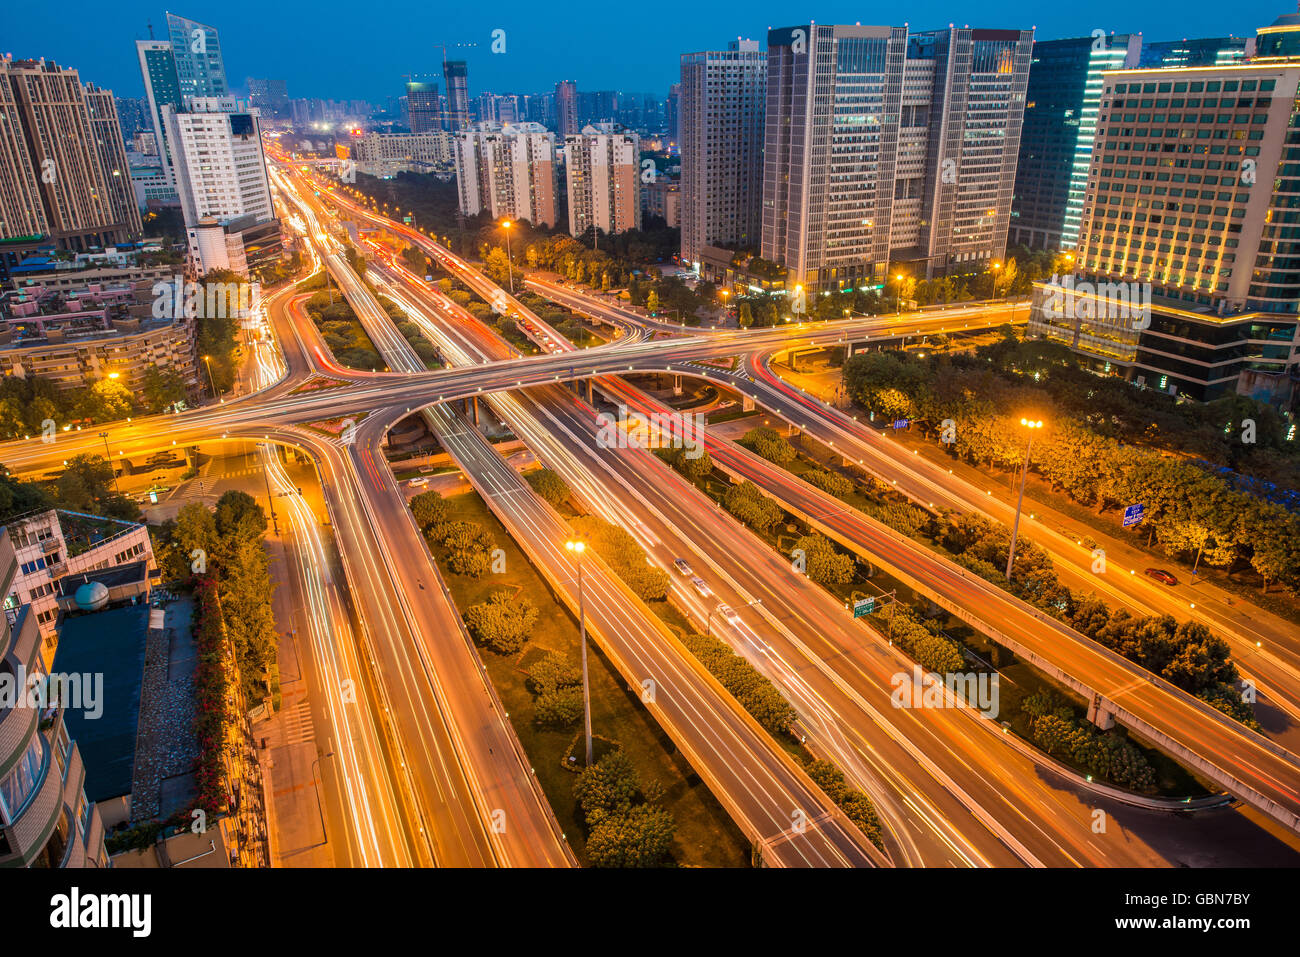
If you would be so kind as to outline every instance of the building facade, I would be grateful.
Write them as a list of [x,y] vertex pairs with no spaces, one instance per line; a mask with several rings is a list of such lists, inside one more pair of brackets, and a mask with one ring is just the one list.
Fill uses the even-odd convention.
[[977,271],[1004,255],[1032,42],[1032,31],[955,28],[913,34],[904,27],[807,25],[769,31],[761,256],[786,267],[791,287],[812,292],[881,282],[892,260],[906,262],[917,277]]
[[439,91],[439,86],[436,82],[412,81],[406,84],[406,106],[408,126],[412,133],[419,134],[443,130],[442,101]]
[[575,81],[561,81],[556,84],[554,96],[554,108],[558,135],[562,139],[567,136],[577,134],[580,129],[578,121],[578,93]]
[[175,62],[182,102],[185,97],[228,97],[231,92],[227,81],[219,35],[215,28],[197,21],[167,13],[168,36]]
[[755,40],[732,41],[726,50],[684,54],[681,58],[680,111],[680,134],[676,133],[682,164],[681,191],[681,259],[698,267],[703,246],[714,245],[758,246],[762,221],[764,118],[767,71],[766,57]]
[[460,209],[467,215],[489,214],[493,219],[524,219],[535,225],[554,226],[558,220],[558,172],[554,134],[538,124],[525,123],[510,127],[487,124],[459,134],[455,139],[455,161]]
[[454,134],[469,128],[471,124],[468,89],[467,66],[466,61],[444,61],[443,70],[446,93],[446,112],[444,129]]
[[1010,243],[1036,249],[1071,249],[1077,246],[1104,71],[1137,67],[1141,48],[1141,34],[1113,34],[1034,42],[1009,230]]
[[565,163],[570,234],[579,238],[594,227],[607,235],[641,227],[641,177],[639,137],[612,124],[584,127],[581,133],[564,137]]
[[[17,701],[0,703],[0,867],[108,867],[102,820],[84,792],[85,770],[77,743],[69,738],[63,707],[43,708]],[[12,589],[19,565],[8,533],[0,534],[0,594],[6,595],[3,619],[0,623],[0,673],[12,682],[20,675],[43,681],[47,673],[40,654],[39,631],[30,607],[19,600]]]
[[[1223,67],[1115,71],[1105,75],[1077,257],[1078,276],[1037,285],[1029,332],[1069,345],[1099,372],[1119,374],[1144,386],[1206,399],[1235,390],[1243,372],[1284,377],[1297,367],[1297,311],[1300,307],[1300,130],[1295,121],[1300,62],[1282,57]],[[1116,297],[1132,300],[1140,295],[1151,306],[1136,318],[1116,305]],[[1088,284],[1084,295],[1064,295],[1061,286]]]
[[440,129],[418,134],[388,133],[369,133],[352,140],[350,147],[351,158],[356,162],[358,171],[383,178],[390,178],[398,172],[408,171],[423,172],[451,165],[454,161],[453,137]]
[[82,85],[78,73],[44,60],[15,61],[7,57],[0,59],[0,84],[7,88],[0,96],[0,114],[6,119],[0,137],[0,220],[6,227],[0,238],[47,234],[63,248],[78,250],[126,242],[139,236],[141,223],[124,157],[124,146],[111,93]]

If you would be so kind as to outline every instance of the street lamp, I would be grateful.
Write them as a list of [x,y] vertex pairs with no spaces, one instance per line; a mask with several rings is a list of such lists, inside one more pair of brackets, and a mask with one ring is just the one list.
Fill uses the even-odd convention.
[[210,355],[204,355],[203,358],[208,373],[210,385],[212,392],[214,398],[217,397],[217,393],[214,382],[212,372]]
[[509,266],[509,281],[511,294],[513,295],[513,264],[510,249],[510,230],[512,223],[507,219],[502,222],[502,226],[505,231],[507,250],[507,255]]
[[103,439],[106,453],[106,460],[112,474],[114,483],[115,490],[120,494],[120,486],[118,482],[116,470],[114,468],[110,450],[107,439],[109,434],[108,431],[102,431],[97,434]]
[[1033,433],[1043,427],[1043,422],[1021,418],[1020,423],[1027,431],[1027,442],[1015,517],[1011,536],[1008,560],[1006,571],[1006,579],[1010,581],[1013,567],[1018,530],[1028,465]]
[[578,573],[578,599],[580,622],[580,639],[583,698],[586,767],[590,767],[593,762],[592,733],[585,624],[585,611],[583,593],[583,557],[585,550],[585,542],[579,539],[565,541],[565,549],[577,555]]
[[896,287],[896,315],[901,314],[901,285],[904,277],[901,273],[895,275]]
[[994,262],[991,267],[993,271],[993,284],[992,282],[993,299],[997,300],[998,296],[997,286],[998,284],[998,272],[1002,265],[998,262]]

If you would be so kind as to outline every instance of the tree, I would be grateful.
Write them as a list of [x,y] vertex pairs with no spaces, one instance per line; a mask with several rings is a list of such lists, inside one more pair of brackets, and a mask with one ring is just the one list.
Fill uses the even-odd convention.
[[620,749],[605,754],[594,764],[583,769],[574,787],[574,795],[585,818],[592,824],[594,815],[625,813],[629,810],[639,790],[638,777],[627,754]]
[[794,448],[776,430],[766,427],[758,427],[748,431],[740,440],[740,444],[762,457],[783,467],[796,459],[797,454]]
[[497,653],[504,655],[515,654],[521,649],[538,616],[537,609],[524,599],[517,599],[506,591],[497,591],[486,601],[469,607],[463,615],[466,626],[475,639]]
[[802,537],[796,541],[794,548],[805,552],[806,574],[810,579],[824,585],[839,584],[846,584],[852,580],[854,571],[854,564],[851,556],[839,553],[828,539],[816,532]]
[[660,306],[659,299],[657,292],[652,288],[647,295],[645,306],[646,310],[653,315],[658,311]]
[[121,420],[131,415],[133,411],[133,395],[128,387],[118,379],[104,378],[97,381],[80,393],[76,401],[76,409],[79,417],[89,419],[97,423]]
[[594,867],[650,867],[658,865],[670,849],[677,828],[672,815],[665,809],[648,805],[638,805],[625,814],[606,816],[593,826],[587,842],[587,853]]
[[534,491],[551,505],[557,508],[567,500],[570,494],[570,490],[562,478],[554,471],[547,469],[542,469],[527,474],[526,478]]
[[426,532],[434,525],[444,524],[448,519],[450,512],[450,506],[437,491],[429,490],[413,497],[410,501],[410,506],[417,525],[422,532]]
[[731,486],[723,496],[723,506],[740,521],[755,531],[764,532],[781,519],[784,513],[779,505],[764,495],[754,483],[747,481]]
[[218,535],[229,545],[232,554],[234,547],[247,541],[260,540],[267,528],[267,520],[266,513],[253,497],[247,493],[239,490],[231,490],[224,493],[217,502],[215,512],[215,524]]
[[495,547],[495,542],[487,531],[477,522],[456,521],[432,526],[429,535],[448,551],[447,564],[453,572],[475,578],[480,577],[490,571],[491,561],[490,553]]
[[684,447],[673,450],[670,463],[691,481],[699,481],[711,474],[714,468],[714,464],[708,453],[703,451],[699,454],[692,457],[688,454],[691,450]]
[[142,398],[145,409],[155,414],[164,412],[187,398],[188,390],[184,380],[176,370],[170,367],[161,368],[151,363],[145,371],[142,387]]
[[[177,580],[188,578],[194,569],[194,563],[198,562],[201,569],[218,558],[218,534],[214,514],[202,503],[194,502],[182,506],[175,518],[165,529],[165,537],[168,543],[163,563],[166,580]],[[197,549],[201,554],[197,556],[193,554]]]

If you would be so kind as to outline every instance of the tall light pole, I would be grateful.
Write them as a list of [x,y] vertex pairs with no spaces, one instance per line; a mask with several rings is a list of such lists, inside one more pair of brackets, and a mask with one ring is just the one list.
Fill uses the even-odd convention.
[[585,623],[585,612],[583,592],[583,558],[586,543],[581,540],[570,540],[565,543],[566,549],[577,555],[578,573],[578,598],[580,622],[580,639],[584,718],[585,747],[586,767],[590,767],[593,762],[592,734]]
[[901,285],[904,278],[902,274],[896,274],[894,278],[896,282],[896,315],[901,315]]
[[109,446],[107,439],[109,434],[108,431],[102,431],[97,434],[103,439],[106,453],[106,460],[113,478],[115,490],[120,494],[120,486],[118,482],[116,470],[114,469]]
[[1001,268],[1001,264],[995,261],[992,265],[993,274],[992,289],[993,295],[992,297],[995,301],[998,297],[998,272]]
[[502,226],[505,231],[508,261],[509,267],[509,282],[511,295],[513,295],[513,263],[510,248],[510,230],[512,223],[507,219],[502,222]]
[[210,386],[212,390],[213,397],[216,398],[217,394],[211,368],[211,355],[204,355],[203,358],[209,377]]
[[1021,425],[1026,428],[1028,436],[1014,522],[1011,536],[1008,560],[1006,571],[1006,579],[1010,581],[1013,567],[1018,530],[1030,452],[1032,445],[1032,436],[1035,430],[1041,429],[1043,425],[1041,420],[1034,421],[1022,418]]
[[[268,499],[268,506],[273,525],[274,534],[278,537],[278,524],[274,507],[273,498],[269,485],[269,478],[265,461],[262,468]],[[270,455],[275,454],[265,443],[258,443],[258,447],[263,451],[264,455]]]

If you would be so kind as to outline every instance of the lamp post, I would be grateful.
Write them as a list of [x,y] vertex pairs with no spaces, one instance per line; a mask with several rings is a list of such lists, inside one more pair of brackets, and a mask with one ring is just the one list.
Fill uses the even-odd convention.
[[901,285],[904,277],[901,273],[895,275],[896,287],[896,315],[901,314]]
[[1034,421],[1022,418],[1021,425],[1027,429],[1027,442],[1015,517],[1011,536],[1008,560],[1006,571],[1006,579],[1010,581],[1013,567],[1018,530],[1030,452],[1032,445],[1032,436],[1035,430],[1041,429],[1043,425],[1041,420]]
[[993,274],[992,291],[994,300],[998,299],[998,272],[1002,265],[998,262],[994,262],[992,265]]
[[204,355],[203,359],[208,373],[210,385],[212,392],[214,398],[217,397],[217,393],[212,373],[211,364],[211,359],[210,355]]
[[105,448],[107,465],[108,463],[113,478],[115,490],[120,494],[120,487],[118,482],[116,470],[114,469],[110,451],[107,439],[109,434],[108,431],[102,431],[97,434],[103,439]]
[[512,223],[507,219],[502,222],[502,226],[505,231],[507,251],[507,255],[509,267],[509,282],[511,294],[513,295],[513,263],[510,248],[510,230]]
[[[265,461],[262,468],[268,499],[268,506],[273,525],[274,534],[278,537],[278,524],[274,507],[272,494],[269,485],[269,478]],[[263,451],[264,455],[269,455],[274,454],[270,448],[264,443],[258,443],[258,447]]]
[[585,623],[585,612],[583,590],[583,558],[586,543],[581,540],[570,540],[565,542],[565,549],[577,555],[578,575],[578,599],[580,623],[580,640],[584,719],[585,749],[586,766],[590,767],[593,762],[592,734]]

